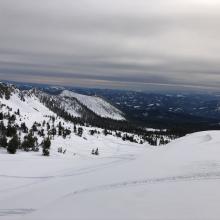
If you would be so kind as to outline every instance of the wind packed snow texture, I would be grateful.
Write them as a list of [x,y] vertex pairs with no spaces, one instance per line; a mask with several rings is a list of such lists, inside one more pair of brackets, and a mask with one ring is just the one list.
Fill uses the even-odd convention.
[[[193,134],[179,139],[163,147],[152,147],[146,144],[140,145],[123,141],[115,137],[99,135],[85,135],[86,140],[74,135],[67,139],[57,138],[52,141],[52,149],[51,156],[47,158],[40,156],[40,153],[29,153],[19,152],[15,155],[0,153],[0,199],[1,203],[0,210],[0,219],[25,219],[29,220],[50,219],[90,219],[94,220],[109,219],[158,219],[185,219],[219,219],[220,213],[219,205],[220,201],[220,193],[219,189],[220,179],[220,131],[208,131]],[[100,155],[96,156],[90,154],[92,148],[99,147]],[[66,155],[57,153],[57,148],[61,146],[67,149]]]

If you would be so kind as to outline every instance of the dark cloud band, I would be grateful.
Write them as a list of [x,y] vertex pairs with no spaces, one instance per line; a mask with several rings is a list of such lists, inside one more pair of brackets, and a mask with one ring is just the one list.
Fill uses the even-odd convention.
[[2,79],[18,80],[23,77],[29,81],[45,83],[70,84],[78,84],[84,86],[95,86],[99,87],[106,86],[114,88],[118,87],[131,88],[131,82],[135,82],[134,89],[146,89],[151,85],[158,89],[162,85],[169,88],[181,86],[187,88],[187,86],[197,88],[218,88],[220,81],[220,55],[219,36],[220,14],[219,16],[220,2],[213,0],[208,1],[188,0],[170,0],[166,1],[158,0],[140,1],[124,0],[113,1],[107,0],[84,0],[80,1],[60,0],[51,1],[47,0],[21,0],[17,2],[10,0],[1,0],[0,5],[0,75]]

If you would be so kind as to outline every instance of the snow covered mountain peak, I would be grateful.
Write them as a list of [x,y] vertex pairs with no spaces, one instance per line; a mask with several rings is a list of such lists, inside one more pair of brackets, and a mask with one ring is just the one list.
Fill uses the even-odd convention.
[[72,98],[76,99],[79,103],[85,106],[97,115],[104,118],[109,118],[115,120],[125,120],[125,119],[122,112],[105,100],[99,97],[93,96],[84,95],[73,92],[71,91],[65,90],[63,91],[62,91],[60,95],[61,97]]

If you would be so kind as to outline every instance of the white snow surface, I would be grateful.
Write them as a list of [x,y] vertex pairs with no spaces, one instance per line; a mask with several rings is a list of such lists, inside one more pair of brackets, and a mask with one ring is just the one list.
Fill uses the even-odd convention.
[[27,127],[31,128],[34,122],[43,122],[47,116],[55,116],[55,114],[42,104],[39,99],[35,95],[31,93],[28,93],[24,96],[25,100],[23,102],[19,96],[19,90],[15,90],[12,94],[9,100],[7,100],[4,98],[0,99],[0,103],[7,105],[2,110],[3,112],[7,112],[7,111],[6,107],[8,106],[8,107],[12,108],[12,112],[16,112],[19,108],[21,116],[20,119],[22,120],[17,120],[16,123],[20,124],[21,122],[25,122],[27,126]]
[[71,91],[65,90],[60,94],[60,96],[65,97],[75,98],[82,104],[92,111],[96,114],[104,118],[110,118],[116,120],[125,120],[124,116],[123,118],[123,113],[119,110],[103,99],[99,97],[93,96],[89,96],[76,93]]
[[[85,133],[83,139],[74,135],[67,139],[56,138],[52,142],[52,151],[50,157],[42,157],[40,153],[20,152],[14,155],[10,155],[0,150],[0,218],[5,220],[12,219],[43,220],[56,219],[117,220],[189,220],[202,220],[219,219],[220,213],[219,205],[220,201],[220,131],[207,131],[192,134],[174,141],[166,146],[152,147],[146,144],[140,145],[123,141],[115,137],[99,135],[90,136]],[[91,148],[99,147],[100,155],[96,156],[90,154]],[[57,148],[61,146],[67,149],[66,154],[57,153]]]
[[60,105],[63,109],[74,117],[82,117],[82,115],[80,113],[82,107],[75,101],[76,102],[72,101],[68,101],[70,100],[63,98],[65,97],[59,97],[61,98],[60,103]]

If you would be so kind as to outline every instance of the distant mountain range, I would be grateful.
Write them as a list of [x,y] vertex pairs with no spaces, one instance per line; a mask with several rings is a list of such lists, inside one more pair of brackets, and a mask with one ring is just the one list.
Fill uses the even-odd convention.
[[11,103],[12,108],[21,108],[28,102],[29,106],[35,103],[33,108],[38,110],[38,106],[42,105],[44,99],[49,101],[53,101],[53,106],[55,105],[69,114],[74,117],[81,118],[84,116],[82,112],[92,114],[98,117],[110,119],[115,120],[125,120],[122,112],[102,98],[101,97],[93,96],[83,95],[66,90],[64,90],[57,95],[49,94],[35,88],[34,89],[30,88],[29,90],[23,90],[19,89],[14,86],[9,84],[5,84],[1,83],[0,94],[3,98],[5,94],[7,99],[8,96],[8,102],[12,102]]
[[193,131],[212,129],[218,129],[220,121],[220,98],[219,94],[179,93],[168,93],[164,94],[117,90],[84,88],[78,88],[55,86],[26,84],[18,83],[17,85],[20,90],[29,90],[32,88],[36,88],[41,92],[41,96],[48,96],[56,102],[64,109],[74,117],[80,117],[80,114],[87,118],[88,114],[110,119],[117,120],[126,120],[138,126],[145,127],[159,128],[188,127],[193,128]]

